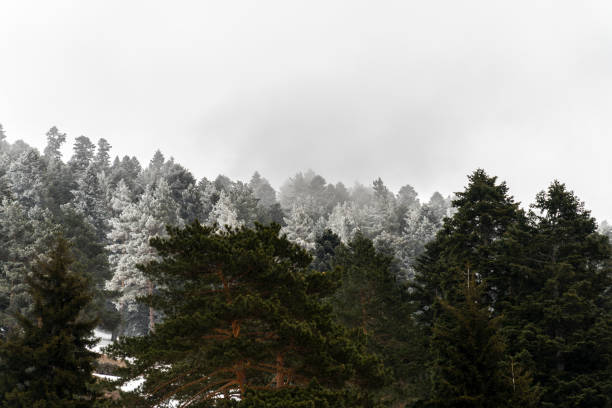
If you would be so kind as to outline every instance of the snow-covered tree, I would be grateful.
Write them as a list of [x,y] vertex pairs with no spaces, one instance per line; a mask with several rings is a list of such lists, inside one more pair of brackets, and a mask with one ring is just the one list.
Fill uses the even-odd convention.
[[231,201],[229,196],[222,190],[219,199],[210,213],[208,219],[208,224],[217,224],[221,227],[227,226],[232,228],[236,228],[241,226],[245,223],[238,218],[238,214],[234,205]]
[[327,227],[339,237],[344,244],[348,243],[353,239],[354,235],[359,229],[357,210],[352,202],[346,202],[341,204],[336,205],[332,211],[328,219]]
[[77,180],[84,173],[92,162],[94,157],[95,145],[85,136],[80,136],[75,139],[73,147],[73,154],[69,162],[70,167],[77,176]]
[[43,187],[44,189],[43,177],[44,165],[39,154],[35,149],[29,148],[18,156],[16,160],[11,162],[7,175],[9,182],[10,191],[13,197],[26,207],[31,208],[42,203]]
[[52,216],[50,212],[37,206],[30,208],[25,207],[15,200],[4,199],[0,204],[0,326],[7,326],[12,319],[7,313],[24,312],[30,305],[30,301],[26,291],[25,279],[32,263],[38,254],[45,252],[59,227],[52,220]]
[[105,138],[100,138],[98,141],[98,146],[94,161],[96,168],[99,172],[107,172],[110,167],[110,156],[109,152],[112,147]]
[[270,207],[276,203],[276,192],[270,184],[267,179],[264,178],[256,171],[253,175],[249,183],[249,186],[252,190],[255,197],[259,200],[259,204],[265,207]]
[[[151,292],[153,288],[136,266],[155,259],[155,255],[148,243],[151,238],[157,236],[166,236],[166,226],[182,225],[178,206],[172,197],[166,180],[160,179],[155,186],[148,186],[138,202],[128,204],[119,215],[111,220],[111,230],[108,236],[111,243],[108,248],[111,253],[110,260],[114,271],[112,279],[107,284],[107,289],[119,292],[117,303],[120,309],[134,311],[136,307],[136,298]],[[152,310],[149,310],[149,331],[153,328],[154,323]]]
[[286,225],[282,228],[281,232],[287,235],[287,239],[309,250],[314,249],[316,238],[316,223],[310,216],[303,205],[295,204],[294,205],[288,215],[284,219]]
[[72,191],[73,198],[67,206],[71,208],[84,217],[97,231],[100,239],[103,239],[107,232],[110,211],[107,204],[106,194],[100,183],[99,176],[95,164],[91,163],[81,178],[78,182],[78,189]]
[[66,139],[66,133],[60,133],[57,127],[53,126],[46,134],[47,140],[47,144],[44,150],[44,155],[46,159],[50,162],[57,162],[61,161],[62,155],[61,150],[61,146],[65,143]]

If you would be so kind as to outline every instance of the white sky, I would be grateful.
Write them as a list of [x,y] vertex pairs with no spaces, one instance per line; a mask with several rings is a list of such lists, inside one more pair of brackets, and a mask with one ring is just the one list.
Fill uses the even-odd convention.
[[515,198],[527,204],[555,178],[567,183],[599,218],[612,219],[612,151],[612,1],[330,1],[176,1],[57,1],[1,0],[0,5],[0,119],[11,142],[19,138],[42,149],[47,128],[56,125],[72,139],[82,133],[94,141],[103,136],[114,146],[113,153],[136,155],[145,165],[158,147],[198,176],[214,177],[219,173],[246,181],[257,169],[277,187],[295,172],[312,168],[330,181],[369,183],[379,175],[394,190],[407,183],[413,185],[425,200],[436,189],[446,194],[463,189],[467,174],[479,166],[507,181]]

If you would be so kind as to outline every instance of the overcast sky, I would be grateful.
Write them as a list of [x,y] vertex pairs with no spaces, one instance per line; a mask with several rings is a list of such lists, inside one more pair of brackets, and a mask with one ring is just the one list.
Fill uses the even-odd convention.
[[446,194],[463,189],[467,174],[479,166],[507,181],[516,198],[526,204],[555,178],[567,183],[599,219],[612,219],[612,7],[611,1],[314,1],[128,1],[53,1],[1,0],[0,5],[0,119],[11,142],[19,138],[43,149],[46,129],[56,124],[72,140],[83,133],[94,141],[103,136],[113,145],[113,153],[135,155],[146,165],[157,147],[198,176],[214,177],[219,173],[246,181],[257,169],[277,187],[297,171],[311,168],[330,181],[369,183],[379,175],[393,190],[411,183],[425,200],[436,189]]

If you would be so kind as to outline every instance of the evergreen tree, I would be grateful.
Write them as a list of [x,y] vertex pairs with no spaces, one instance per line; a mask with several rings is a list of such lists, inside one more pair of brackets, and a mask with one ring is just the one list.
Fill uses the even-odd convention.
[[513,280],[511,274],[518,272],[512,266],[515,262],[501,255],[506,254],[505,248],[506,242],[501,239],[507,231],[525,224],[526,220],[523,212],[519,210],[518,205],[508,193],[508,186],[503,182],[498,184],[496,178],[488,176],[481,168],[468,177],[469,183],[464,192],[457,193],[457,197],[452,203],[456,210],[452,218],[447,218],[433,241],[426,245],[426,251],[416,260],[413,298],[418,304],[418,308],[421,312],[419,316],[425,324],[430,325],[433,320],[435,298],[439,297],[453,305],[454,298],[461,298],[460,283],[464,281],[465,270],[469,269],[478,282],[486,281],[488,285],[486,304],[492,307],[498,302],[503,302],[504,298],[512,295],[507,285]]
[[542,407],[609,407],[612,403],[612,302],[609,292],[612,285],[612,275],[609,262],[612,251],[607,237],[598,233],[596,223],[579,199],[561,183],[554,181],[547,190],[538,194],[529,217],[534,231],[514,258],[521,257],[521,278],[514,284],[513,296],[502,305],[509,320],[507,331],[514,353],[526,352],[533,369],[535,378],[544,388]]
[[[113,270],[113,277],[107,284],[107,289],[119,292],[117,302],[120,310],[125,313],[138,310],[136,299],[154,290],[152,283],[144,277],[135,265],[152,260],[154,255],[148,243],[152,237],[165,235],[167,225],[181,225],[181,221],[177,204],[173,200],[168,186],[164,179],[160,179],[155,188],[149,186],[138,202],[127,206],[118,217],[111,220],[111,230],[108,237],[111,242],[108,248],[111,253],[110,260]],[[155,319],[153,309],[149,309],[148,321],[143,327],[129,325],[126,334],[141,334],[147,330],[153,330]]]
[[463,286],[464,299],[452,304],[440,298],[437,299],[441,306],[435,320],[431,342],[431,354],[434,359],[432,363],[431,397],[416,406],[439,408],[443,407],[462,408],[474,407],[483,408],[499,408],[521,406],[536,407],[539,399],[539,389],[531,384],[531,378],[529,374],[519,370],[519,366],[507,361],[506,348],[501,332],[500,317],[492,318],[490,309],[479,301],[483,298],[482,285],[478,286],[473,276],[465,276],[466,282]]
[[73,154],[69,162],[71,170],[80,177],[81,174],[84,174],[86,170],[92,162],[94,158],[95,145],[90,140],[90,139],[84,136],[80,136],[75,139],[73,147]]
[[357,211],[352,202],[344,202],[344,203],[336,205],[332,211],[328,219],[328,228],[340,238],[343,243],[347,243],[351,241],[356,233],[359,229],[359,223]]
[[276,203],[276,191],[272,187],[268,181],[268,180],[264,178],[256,171],[253,175],[249,183],[249,186],[252,190],[254,195],[259,201],[259,205],[266,207],[270,207]]
[[222,191],[219,199],[213,208],[209,215],[208,221],[209,225],[216,224],[222,227],[227,226],[231,228],[235,228],[244,225],[243,221],[239,220],[237,212],[228,195],[223,191]]
[[57,225],[53,222],[51,214],[37,206],[30,209],[25,208],[16,201],[5,199],[0,204],[0,326],[7,328],[13,327],[15,323],[13,317],[16,313],[27,313],[31,307],[32,303],[27,291],[26,278],[28,272],[32,266],[32,262],[37,254],[44,252],[49,246],[53,236],[57,231]]
[[7,174],[10,191],[13,197],[26,207],[29,208],[42,204],[42,200],[44,188],[44,170],[45,166],[37,150],[28,147],[16,159],[10,163],[9,170]]
[[98,146],[94,161],[95,166],[98,172],[104,171],[106,172],[110,167],[110,156],[109,152],[112,147],[105,138],[100,138],[98,141]]
[[47,145],[44,150],[44,155],[47,160],[51,162],[53,161],[57,162],[61,161],[62,154],[60,149],[66,140],[66,133],[60,133],[57,127],[53,126],[46,134],[47,140]]
[[[377,359],[366,351],[360,342],[352,340],[346,330],[334,323],[328,307],[322,301],[322,296],[329,296],[332,286],[329,275],[306,270],[311,259],[306,252],[279,235],[279,226],[219,230],[194,223],[184,229],[170,228],[168,239],[156,238],[150,242],[161,257],[140,267],[144,275],[160,289],[147,298],[146,303],[164,313],[164,321],[157,326],[155,332],[141,338],[126,338],[111,349],[116,357],[134,357],[130,379],[142,374],[146,379],[141,393],[149,405],[161,404],[171,398],[184,406],[221,406],[237,396],[245,406],[309,406],[312,401],[325,399],[328,406],[341,398],[350,398],[350,406],[372,406],[366,393],[384,382],[385,372]],[[298,393],[285,391],[300,388]]]
[[40,260],[33,270],[33,274],[28,280],[29,291],[34,301],[32,321],[21,315],[19,320],[23,330],[22,336],[15,336],[0,344],[0,399],[2,406],[19,407],[75,407],[92,407],[95,396],[90,387],[94,381],[92,374],[96,354],[88,350],[94,343],[91,337],[96,322],[82,319],[81,314],[91,299],[86,281],[70,271],[72,259],[69,253],[68,244],[64,239],[59,238],[45,260]]
[[316,228],[315,223],[311,217],[308,214],[304,206],[300,205],[295,205],[289,214],[284,220],[286,225],[283,227],[282,232],[286,235],[288,240],[297,244],[307,249],[313,249],[316,236]]
[[382,390],[383,399],[399,406],[408,403],[415,393],[415,373],[420,367],[411,360],[418,356],[417,348],[421,347],[420,336],[414,323],[410,317],[412,310],[407,298],[407,286],[398,280],[393,267],[394,263],[393,257],[376,250],[372,241],[358,233],[348,245],[339,245],[335,249],[331,264],[341,272],[340,286],[330,300],[336,317],[343,325],[360,331],[366,340],[370,351],[381,356],[386,367],[392,369],[393,384]]

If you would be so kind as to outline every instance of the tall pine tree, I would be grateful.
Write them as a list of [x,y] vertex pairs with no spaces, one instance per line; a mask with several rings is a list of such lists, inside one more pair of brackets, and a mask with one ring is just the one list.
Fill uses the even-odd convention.
[[96,354],[88,350],[95,342],[91,339],[96,322],[82,318],[82,313],[91,299],[86,280],[74,274],[70,269],[72,262],[68,244],[63,238],[59,238],[46,258],[42,258],[34,268],[31,276],[28,280],[29,290],[34,302],[34,307],[30,318],[20,315],[19,320],[23,333],[12,337],[0,344],[0,405],[10,407],[57,407],[76,408],[93,406],[95,395],[91,390],[91,386],[94,381],[92,374]]

